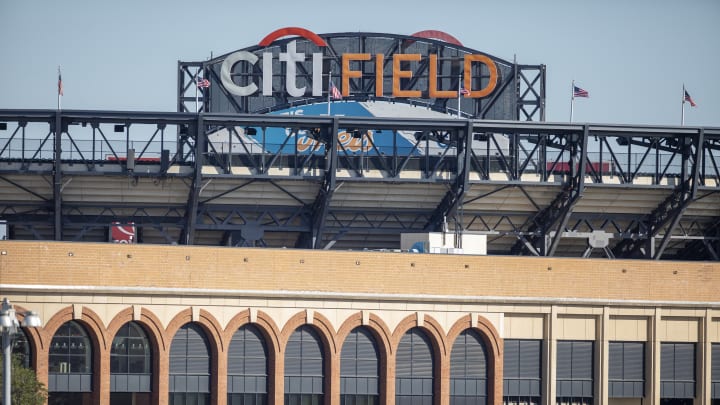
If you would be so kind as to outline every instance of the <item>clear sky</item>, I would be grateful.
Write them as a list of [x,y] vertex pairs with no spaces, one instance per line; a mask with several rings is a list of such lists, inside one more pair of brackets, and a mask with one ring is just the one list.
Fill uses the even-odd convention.
[[414,1],[368,0],[357,1],[329,0],[222,0],[205,2],[181,0],[0,0],[0,75],[4,79],[0,95],[0,108],[43,109],[56,107],[57,66],[61,64],[65,92],[62,108],[146,111],[176,111],[177,60],[198,61],[256,44],[268,33],[285,26],[300,26],[316,33],[367,31],[407,34],[434,28],[452,34],[467,46],[507,60],[517,55],[518,64],[547,64],[547,121],[563,122],[569,119],[571,80],[590,92],[590,98],[575,100],[574,122],[679,125],[683,82],[697,105],[696,109],[686,105],[685,125],[720,126],[720,0],[418,0]]

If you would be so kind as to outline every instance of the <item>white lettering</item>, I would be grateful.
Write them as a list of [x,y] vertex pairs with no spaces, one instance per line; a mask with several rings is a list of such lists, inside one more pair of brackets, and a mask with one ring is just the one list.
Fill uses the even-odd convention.
[[221,68],[221,80],[226,89],[232,94],[239,96],[249,96],[257,91],[257,85],[253,83],[245,86],[238,86],[232,79],[231,74],[233,66],[240,61],[246,61],[253,65],[257,62],[258,58],[256,55],[246,51],[239,51],[228,56],[224,61]]
[[303,62],[305,59],[305,55],[296,53],[296,41],[293,40],[287,44],[286,51],[287,52],[279,54],[279,60],[282,62],[286,62],[286,89],[289,95],[293,97],[302,97],[305,93],[306,87],[298,88],[296,82],[296,62]]
[[265,96],[272,96],[272,87],[273,83],[272,76],[272,52],[264,52],[263,55],[263,87],[262,94]]
[[322,75],[323,53],[313,53],[313,86],[312,95],[316,97],[322,96]]

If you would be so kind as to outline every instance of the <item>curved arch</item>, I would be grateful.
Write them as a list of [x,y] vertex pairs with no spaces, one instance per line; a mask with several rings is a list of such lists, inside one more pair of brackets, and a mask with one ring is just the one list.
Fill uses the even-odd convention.
[[287,321],[281,333],[282,339],[281,343],[282,347],[283,365],[284,377],[288,374],[287,361],[288,353],[287,348],[294,333],[302,327],[306,326],[319,336],[322,359],[323,376],[322,379],[322,394],[324,397],[323,403],[329,403],[333,395],[333,384],[332,379],[334,375],[333,371],[333,366],[338,358],[337,354],[334,350],[334,336],[330,335],[327,326],[330,322],[324,323],[328,320],[323,317],[324,321],[318,322],[317,314],[313,315],[313,323],[307,323],[306,312],[304,311],[295,315]]
[[99,316],[93,311],[86,307],[82,307],[82,315],[80,319],[73,319],[73,306],[68,306],[59,311],[48,321],[43,329],[46,339],[49,342],[58,330],[65,322],[73,320],[77,321],[83,325],[88,331],[89,338],[94,345],[94,349],[99,351],[108,349],[106,330]]
[[416,326],[428,333],[433,346],[433,351],[434,351],[438,361],[449,352],[446,342],[445,335],[440,324],[433,318],[425,314],[422,327],[418,325],[418,314],[414,313],[401,321],[394,330],[392,344],[393,350],[396,351],[399,343],[405,333],[412,328]]
[[423,30],[410,35],[411,36],[428,39],[435,39],[443,41],[454,45],[463,46],[463,45],[458,39],[451,35],[445,32],[437,30]]
[[338,330],[336,337],[338,346],[341,350],[345,340],[350,332],[355,328],[360,326],[367,327],[376,339],[381,351],[381,356],[389,357],[392,352],[392,334],[384,321],[376,315],[371,313],[369,317],[369,323],[364,325],[362,323],[362,312],[359,312],[352,315],[345,320]]
[[[45,328],[41,327],[24,327],[23,330],[28,339],[27,340],[30,346],[31,358],[33,362],[33,366],[37,371],[38,352],[45,347],[44,335],[40,332]],[[18,305],[12,305],[15,309],[17,317],[20,323],[24,320],[27,309]]]
[[328,340],[327,344],[330,351],[329,353],[335,354],[338,353],[338,349],[336,337],[336,333],[334,329],[330,320],[320,313],[315,312],[313,317],[313,321],[312,325],[316,327],[317,329],[322,331],[322,335],[326,336]]
[[[338,357],[340,357],[344,343],[351,331],[358,327],[364,327],[368,330],[375,340],[378,348],[379,356],[379,381],[387,381],[388,375],[388,365],[390,361],[392,353],[392,335],[389,329],[382,319],[370,312],[368,324],[363,324],[363,312],[357,312],[346,319],[339,328],[336,336],[338,347]],[[379,397],[380,403],[385,403],[388,395],[388,391],[389,387],[385,384],[381,384],[379,388]],[[340,373],[332,377],[336,379],[337,384],[340,380]],[[340,358],[336,367],[342,367]]]
[[264,337],[268,346],[269,356],[272,352],[272,356],[280,351],[280,331],[272,318],[263,311],[258,311],[256,322],[250,322],[250,310],[247,309],[237,314],[230,320],[226,326],[224,333],[225,346],[229,348],[229,342],[231,341],[234,334],[239,328],[247,324],[255,325],[260,330]]
[[492,387],[488,396],[488,405],[500,405],[502,401],[503,367],[503,341],[494,325],[485,317],[478,315],[476,328],[472,326],[472,319],[469,313],[455,322],[448,332],[447,339],[448,344],[452,347],[456,339],[464,330],[471,329],[477,332],[483,342],[488,353],[488,388]]
[[316,312],[313,315],[313,322],[311,323],[306,322],[306,311],[301,311],[289,319],[286,323],[281,332],[281,351],[284,352],[290,335],[299,327],[302,325],[307,324],[311,326],[317,331],[321,338],[325,350],[328,356],[328,359],[336,354],[335,333],[329,321],[323,316]]
[[275,30],[263,38],[259,43],[260,46],[266,47],[279,38],[287,36],[299,36],[308,39],[318,46],[327,46],[327,43],[318,35],[306,29],[298,27],[286,27]]
[[[43,331],[48,342],[50,342],[61,326],[70,321],[75,321],[83,327],[88,336],[92,349],[92,386],[97,388],[93,388],[91,394],[93,403],[100,403],[101,394],[102,364],[102,359],[104,355],[108,350],[106,330],[99,316],[93,311],[86,307],[82,307],[81,317],[78,319],[73,319],[73,306],[68,306],[57,312],[47,323]],[[42,373],[43,376],[48,376],[49,370],[45,369]],[[49,357],[44,366],[49,368]]]
[[[192,308],[188,308],[178,313],[168,324],[166,331],[166,335],[169,343],[168,348],[168,353],[170,350],[170,345],[175,335],[180,328],[187,323],[197,323],[206,335],[210,349],[210,362],[211,370],[217,370],[221,361],[221,355],[224,351],[224,347],[222,339],[222,330],[217,320],[207,310],[200,309],[197,321],[192,319]],[[212,371],[210,378],[210,399],[212,404],[217,400],[218,392],[218,380],[219,376]]]
[[486,318],[478,314],[477,326],[473,328],[472,323],[471,315],[467,314],[455,322],[451,327],[447,335],[447,341],[450,348],[459,334],[466,329],[471,328],[478,331],[483,340],[483,342],[490,351],[493,357],[502,357],[502,339],[493,324]]
[[213,356],[218,356],[224,349],[222,338],[222,329],[216,319],[207,311],[201,309],[197,320],[192,320],[192,308],[187,308],[176,315],[168,324],[165,331],[169,342],[172,342],[172,339],[177,332],[184,324],[192,322],[197,323],[207,333]]
[[115,316],[108,324],[107,331],[108,339],[112,341],[120,328],[126,323],[133,321],[138,323],[143,326],[153,347],[153,352],[158,354],[165,350],[164,337],[164,330],[159,328],[158,319],[149,310],[146,314],[144,308],[140,319],[133,319],[133,310],[131,306],[117,313]]

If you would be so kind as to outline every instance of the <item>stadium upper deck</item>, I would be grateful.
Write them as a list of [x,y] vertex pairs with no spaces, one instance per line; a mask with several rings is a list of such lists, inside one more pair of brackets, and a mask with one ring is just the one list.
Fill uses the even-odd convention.
[[138,242],[144,243],[356,249],[398,249],[401,233],[453,230],[487,234],[489,254],[512,254],[718,260],[720,208],[720,128],[668,127],[493,121],[450,118],[399,118],[80,111],[2,110],[0,118],[0,219],[7,222],[7,236],[12,239],[106,241],[111,223],[135,223]]

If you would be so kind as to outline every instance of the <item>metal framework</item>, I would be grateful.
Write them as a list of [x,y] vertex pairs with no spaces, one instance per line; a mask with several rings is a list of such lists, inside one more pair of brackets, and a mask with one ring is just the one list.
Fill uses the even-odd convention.
[[[267,46],[252,46],[239,50],[251,53],[263,60],[253,64],[237,63],[230,74],[234,81],[243,85],[252,82],[258,85],[264,80],[264,53],[272,54],[272,83],[275,88],[270,97],[258,93],[243,97],[234,96],[222,82],[222,66],[229,54],[224,55],[200,62],[178,62],[177,109],[181,112],[243,113],[268,113],[298,106],[325,102],[328,94],[328,72],[332,72],[335,79],[343,69],[342,54],[348,53],[372,55],[376,60],[381,54],[381,67],[377,66],[376,61],[354,61],[352,67],[361,77],[349,79],[350,95],[343,100],[360,101],[385,101],[410,104],[445,113],[450,113],[468,118],[539,121],[545,121],[545,66],[521,64],[504,60],[466,47],[438,40],[404,35],[365,32],[322,34],[318,35],[326,42],[327,46],[318,46],[310,39],[299,37],[280,39]],[[422,55],[435,55],[438,60],[436,78],[438,89],[458,91],[463,73],[463,59],[465,55],[484,55],[494,62],[498,71],[498,86],[487,98],[430,98],[428,91],[431,69],[429,59],[425,57],[417,62],[405,62],[404,71],[412,74],[411,78],[402,80],[402,90],[419,92],[419,97],[396,98],[386,95],[393,84],[393,58],[395,54],[415,54]],[[292,40],[299,52],[322,54],[322,96],[291,97],[286,92],[276,90],[287,85],[286,66],[278,61],[278,56]],[[297,62],[296,86],[313,88],[312,60]],[[489,72],[481,65],[473,65],[473,88],[481,88],[487,84]],[[212,84],[198,93],[196,83],[201,76]],[[379,97],[374,90],[379,85],[385,89],[385,95]],[[377,70],[383,72],[383,83],[377,83]]]
[[[717,260],[720,252],[720,128],[568,124],[458,119],[410,119],[178,113],[145,113],[100,111],[0,110],[0,223],[6,221],[10,239],[108,241],[108,224],[131,222],[137,227],[139,243],[353,249],[399,249],[399,233],[439,231],[448,223],[455,230],[488,234],[488,253],[555,256]],[[256,140],[271,131],[282,131],[285,138],[279,148],[258,147]],[[301,151],[297,139],[302,136],[315,143]],[[362,147],[352,150],[344,140],[356,140]],[[396,146],[410,139],[410,149]]]

